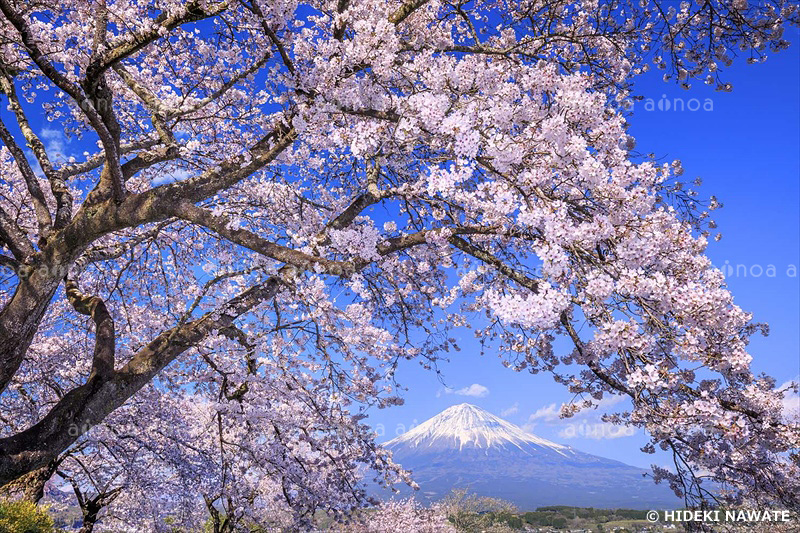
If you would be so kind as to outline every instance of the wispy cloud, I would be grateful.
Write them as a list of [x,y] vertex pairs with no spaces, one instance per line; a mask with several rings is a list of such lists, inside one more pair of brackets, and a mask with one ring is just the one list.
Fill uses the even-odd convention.
[[566,439],[577,438],[585,438],[597,440],[612,439],[631,436],[635,434],[635,429],[631,427],[621,426],[606,422],[599,421],[591,422],[579,422],[575,421],[568,424],[558,432],[559,437]]
[[800,395],[798,391],[798,384],[800,384],[800,375],[792,380],[786,381],[778,387],[778,390],[783,392],[782,409],[783,415],[786,420],[791,420],[796,421],[800,420]]
[[[61,130],[46,127],[41,129],[38,136],[41,141],[50,160],[58,163],[62,163],[66,161],[74,161],[71,153],[67,153],[67,144],[69,144],[69,140]],[[24,148],[24,152],[35,174],[41,179],[46,179],[37,159],[30,148]]]
[[519,409],[519,403],[517,402],[516,401],[513,405],[505,409],[501,410],[501,416],[504,417],[510,416],[515,414],[518,413]]
[[51,159],[62,159],[66,158],[66,152],[65,154],[67,140],[63,132],[59,130],[50,128],[43,128],[41,131],[40,136],[47,152]]
[[580,438],[599,439],[611,439],[630,436],[635,434],[635,428],[620,426],[607,422],[602,421],[601,417],[611,407],[625,400],[625,396],[609,395],[597,402],[597,407],[581,411],[569,418],[561,418],[561,405],[553,403],[541,407],[529,416],[528,421],[523,427],[526,431],[533,431],[537,424],[543,423],[548,426],[559,428],[558,435],[564,439]]
[[458,395],[474,397],[483,397],[488,396],[490,392],[488,388],[480,384],[475,383],[471,385],[455,391],[454,393]]
[[157,186],[161,185],[185,180],[192,176],[190,172],[184,169],[173,169],[153,178],[151,182],[152,186]]
[[534,422],[538,421],[551,422],[559,420],[560,411],[560,407],[553,403],[539,409],[529,416],[529,422]]
[[[482,398],[488,396],[490,392],[488,388],[475,382],[474,384],[458,389],[446,387],[443,390],[444,394],[453,394],[463,396]],[[437,392],[437,397],[441,396],[442,391]]]

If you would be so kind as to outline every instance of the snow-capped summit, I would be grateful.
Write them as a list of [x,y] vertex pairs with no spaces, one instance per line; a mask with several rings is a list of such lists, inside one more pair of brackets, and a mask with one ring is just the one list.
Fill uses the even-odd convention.
[[419,496],[433,501],[443,497],[454,488],[468,488],[475,493],[511,501],[522,510],[532,510],[545,505],[565,505],[590,507],[619,507],[645,509],[671,508],[680,503],[665,485],[655,485],[650,478],[643,478],[644,470],[555,443],[526,432],[521,428],[471,404],[459,404],[447,409],[400,436],[383,445],[391,451],[394,460],[410,471],[421,489]]
[[572,455],[572,451],[569,447],[555,443],[534,435],[527,433],[520,428],[472,404],[463,403],[449,408],[398,437],[386,443],[388,448],[405,447],[419,450],[476,448],[477,449],[507,449],[516,448],[528,453],[554,452],[564,456]]

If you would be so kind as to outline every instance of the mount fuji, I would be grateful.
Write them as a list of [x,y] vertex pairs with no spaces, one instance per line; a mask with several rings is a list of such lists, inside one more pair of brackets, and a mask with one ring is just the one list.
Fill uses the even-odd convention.
[[418,496],[434,501],[444,496],[453,488],[467,488],[476,494],[504,499],[513,503],[522,511],[548,505],[564,505],[584,507],[645,509],[674,508],[683,504],[666,486],[654,484],[651,478],[644,477],[645,470],[576,450],[569,446],[558,444],[526,432],[520,428],[476,406],[466,403],[451,407],[400,436],[385,443],[384,447],[392,451],[394,460],[410,471],[421,489]]

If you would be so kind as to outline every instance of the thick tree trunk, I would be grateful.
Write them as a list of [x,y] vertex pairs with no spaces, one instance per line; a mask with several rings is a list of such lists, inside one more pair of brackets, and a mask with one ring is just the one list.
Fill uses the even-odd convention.
[[59,460],[53,460],[45,466],[24,475],[13,482],[8,484],[0,489],[0,497],[16,500],[28,501],[34,503],[38,503],[44,495],[45,486],[57,469],[60,462]]
[[43,268],[35,271],[26,279],[21,279],[11,300],[0,312],[0,395],[4,391],[19,368],[32,341],[48,306],[60,283],[60,278],[54,276]]
[[97,506],[91,506],[85,510],[83,516],[82,525],[78,533],[92,533],[93,530],[98,518],[98,514],[101,508],[100,507],[94,508]]
[[272,298],[278,291],[282,283],[280,276],[274,276],[262,284],[251,288],[228,301],[218,312],[165,331],[143,348],[124,366],[110,375],[101,372],[93,373],[85,384],[70,391],[35,425],[19,433],[0,439],[0,488],[55,459],[93,426],[97,424],[145,385],[160,371],[182,353],[195,346],[212,331],[228,328],[236,318],[261,302]]

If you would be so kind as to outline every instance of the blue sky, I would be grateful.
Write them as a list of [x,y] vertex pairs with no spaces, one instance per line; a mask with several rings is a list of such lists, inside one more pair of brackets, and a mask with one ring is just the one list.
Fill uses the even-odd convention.
[[[638,80],[635,92],[653,100],[650,106],[638,101],[629,122],[640,152],[683,161],[686,182],[701,176],[700,198],[715,195],[725,207],[713,213],[723,237],[720,242],[712,242],[707,252],[716,266],[724,270],[737,304],[754,314],[754,320],[769,323],[772,332],[766,338],[755,336],[750,346],[754,371],[770,373],[780,384],[800,375],[800,286],[797,269],[800,265],[800,39],[796,28],[786,31],[794,46],[761,64],[748,65],[739,60],[725,72],[725,80],[733,83],[733,92],[723,93],[696,81],[689,92],[661,80],[662,72],[653,72]],[[467,330],[458,337],[463,351],[450,355],[450,362],[439,365],[448,389],[433,374],[411,364],[398,369],[397,379],[408,388],[405,405],[372,412],[369,421],[384,441],[456,403],[469,402],[484,408],[543,437],[600,455],[645,468],[654,462],[667,465],[667,457],[643,454],[638,448],[647,441],[642,433],[602,425],[596,412],[568,421],[557,420],[557,408],[571,396],[547,374],[520,374],[502,366],[497,357],[489,353],[481,358],[479,346]],[[683,99],[684,111],[674,111],[675,98]],[[658,110],[666,107],[663,99],[671,102],[670,111]]]
[[[800,376],[800,278],[797,271],[800,264],[800,36],[796,28],[786,31],[794,45],[788,50],[772,56],[763,64],[747,65],[738,60],[724,75],[734,86],[733,93],[719,93],[697,81],[689,92],[662,81],[660,71],[638,79],[637,93],[651,99],[654,105],[637,102],[630,122],[639,152],[652,152],[665,160],[682,159],[686,181],[702,177],[701,197],[717,196],[725,207],[714,214],[724,238],[707,250],[714,263],[729,275],[728,282],[738,304],[772,327],[769,337],[754,337],[751,346],[755,372],[766,372],[782,383]],[[502,366],[494,354],[479,355],[480,347],[467,329],[458,336],[462,351],[450,355],[452,361],[440,364],[445,384],[437,380],[437,375],[410,362],[399,367],[396,377],[407,388],[405,405],[382,410],[372,410],[369,420],[383,442],[455,404],[470,401],[541,436],[593,453],[647,468],[655,459],[638,451],[647,439],[641,434],[601,425],[598,413],[588,413],[570,421],[557,420],[558,406],[571,396],[547,374],[517,373]],[[81,143],[66,145],[61,133],[42,124],[42,136],[49,149],[66,157]],[[684,111],[674,111],[675,99],[683,99]],[[672,109],[664,110],[666,100]],[[666,464],[661,456],[655,462]]]

